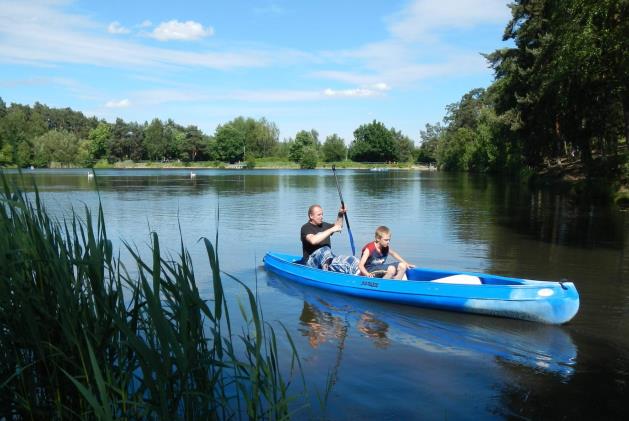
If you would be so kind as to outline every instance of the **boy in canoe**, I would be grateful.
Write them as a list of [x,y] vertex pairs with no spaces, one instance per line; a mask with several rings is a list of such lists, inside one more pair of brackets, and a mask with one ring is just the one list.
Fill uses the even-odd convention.
[[362,248],[362,252],[358,267],[361,275],[369,277],[381,277],[384,279],[392,279],[403,280],[407,269],[415,266],[410,264],[403,259],[400,255],[390,248],[391,232],[389,228],[385,226],[379,226],[375,232],[375,240],[367,244]]
[[323,208],[316,204],[309,207],[308,212],[308,221],[301,228],[300,236],[303,251],[302,264],[309,266],[332,271],[350,274],[358,274],[358,259],[353,256],[334,255],[331,250],[331,245],[330,238],[333,234],[342,230],[343,224],[343,217],[346,209],[342,207],[339,210],[335,223],[331,224],[323,221]]

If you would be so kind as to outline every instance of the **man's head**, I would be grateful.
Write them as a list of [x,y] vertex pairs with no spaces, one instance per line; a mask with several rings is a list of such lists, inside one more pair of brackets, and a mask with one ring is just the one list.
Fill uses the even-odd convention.
[[321,225],[323,221],[323,211],[320,205],[316,204],[310,206],[308,210],[308,214],[309,222],[316,225]]

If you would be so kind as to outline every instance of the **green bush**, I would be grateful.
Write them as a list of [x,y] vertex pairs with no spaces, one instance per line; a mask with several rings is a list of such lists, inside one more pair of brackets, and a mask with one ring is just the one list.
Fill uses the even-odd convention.
[[318,152],[314,147],[308,146],[303,149],[303,153],[301,159],[299,163],[300,164],[300,168],[305,169],[312,169],[316,168],[318,160]]
[[94,168],[98,169],[101,168],[112,168],[112,165],[108,162],[109,161],[105,158],[99,160],[94,163]]
[[250,169],[251,169],[255,168],[256,164],[256,159],[253,155],[249,155],[249,153],[246,158],[245,164],[245,168]]

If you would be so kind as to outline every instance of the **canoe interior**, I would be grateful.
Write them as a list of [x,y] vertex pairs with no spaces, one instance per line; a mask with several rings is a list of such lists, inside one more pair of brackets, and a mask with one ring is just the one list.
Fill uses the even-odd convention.
[[[421,281],[428,282],[455,275],[468,275],[478,277],[483,285],[521,285],[524,283],[522,279],[504,277],[500,276],[469,272],[459,272],[433,269],[423,268],[408,269],[406,274],[409,281]],[[287,261],[294,264],[306,267],[306,266],[301,264],[301,258],[297,256],[287,255],[283,256],[278,254],[278,257],[282,257]]]

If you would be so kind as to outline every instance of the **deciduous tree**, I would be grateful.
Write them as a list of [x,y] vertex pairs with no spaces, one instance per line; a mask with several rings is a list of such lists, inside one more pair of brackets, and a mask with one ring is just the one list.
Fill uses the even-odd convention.
[[336,134],[333,134],[327,137],[322,147],[322,151],[325,162],[330,162],[341,161],[345,159],[347,152],[347,148],[343,139]]

